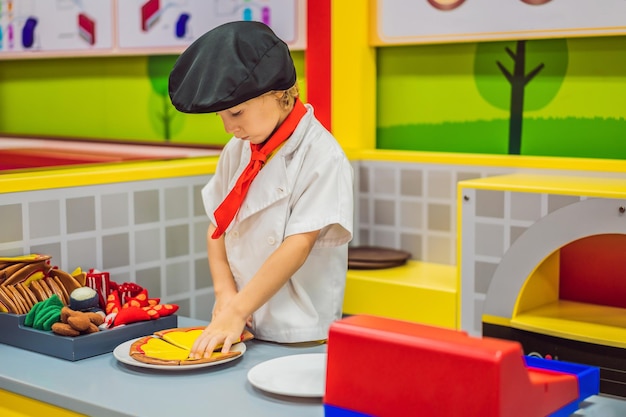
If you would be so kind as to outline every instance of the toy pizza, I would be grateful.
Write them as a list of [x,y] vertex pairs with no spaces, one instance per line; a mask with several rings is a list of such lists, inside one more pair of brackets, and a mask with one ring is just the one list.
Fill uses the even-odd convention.
[[[194,341],[199,337],[205,327],[200,327],[178,328],[156,331],[151,335],[143,337],[132,343],[129,352],[130,357],[140,362],[156,365],[175,366],[195,365],[210,362],[215,362],[241,355],[241,352],[235,351],[231,351],[223,354],[220,350],[222,346],[218,345],[212,353],[210,357],[206,358],[193,359],[189,357]],[[252,339],[253,335],[245,329],[237,342],[242,342]]]

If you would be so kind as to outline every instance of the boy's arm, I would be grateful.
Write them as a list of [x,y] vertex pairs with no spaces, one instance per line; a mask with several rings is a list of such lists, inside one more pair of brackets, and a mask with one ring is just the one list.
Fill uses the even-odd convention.
[[305,262],[318,236],[320,231],[316,230],[311,232],[293,235],[286,238],[279,247],[264,263],[247,285],[233,296],[195,342],[192,351],[192,356],[200,357],[211,352],[218,344],[223,343],[222,352],[228,352],[232,344],[237,341],[243,330],[247,317],[268,301],[291,277]]
[[211,223],[207,232],[207,245],[208,259],[216,300],[212,320],[236,294],[237,290],[234,278],[230,269],[227,257],[224,239],[224,234],[217,239],[212,239],[212,235],[216,227]]

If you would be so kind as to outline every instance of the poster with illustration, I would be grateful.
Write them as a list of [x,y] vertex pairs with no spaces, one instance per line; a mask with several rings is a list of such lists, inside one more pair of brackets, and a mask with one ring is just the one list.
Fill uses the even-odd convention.
[[545,38],[581,36],[594,36],[626,34],[626,1],[621,0],[426,0],[376,0],[375,24],[371,32],[372,43],[376,45],[430,43]]
[[377,148],[491,154],[508,154],[626,159],[626,52],[626,36],[537,39],[426,45],[408,45],[380,48],[377,54],[379,65],[377,69]]
[[305,0],[127,0],[117,1],[119,47],[123,49],[128,48],[150,48],[186,46],[207,31],[221,24],[231,21],[245,20],[263,22],[272,28],[292,49],[305,49]]
[[113,45],[112,27],[113,11],[112,0],[0,0],[0,55],[17,53],[65,51],[81,51],[111,49]]

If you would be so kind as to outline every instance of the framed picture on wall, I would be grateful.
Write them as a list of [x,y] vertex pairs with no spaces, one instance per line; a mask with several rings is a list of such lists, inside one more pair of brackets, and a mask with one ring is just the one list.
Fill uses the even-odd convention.
[[604,0],[600,2],[591,0],[372,0],[375,8],[371,38],[372,45],[439,43],[451,43],[456,42],[566,37],[583,36],[601,36],[626,34],[626,2],[622,0]]

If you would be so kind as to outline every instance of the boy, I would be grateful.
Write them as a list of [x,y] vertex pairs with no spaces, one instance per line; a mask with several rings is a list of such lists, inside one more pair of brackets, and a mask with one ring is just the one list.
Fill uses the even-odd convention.
[[207,235],[208,258],[216,297],[212,320],[192,347],[191,357],[208,356],[218,345],[223,344],[222,351],[227,353],[247,324],[257,339],[285,343],[301,342],[325,339],[331,322],[341,317],[347,267],[347,244],[352,239],[353,201],[353,172],[350,164],[338,143],[314,116],[312,106],[303,104],[298,97],[295,68],[287,45],[267,26],[259,22],[241,21],[221,25],[200,37],[179,57],[170,75],[169,91],[172,102],[179,111],[190,113],[216,113],[221,117],[226,131],[234,136],[223,148],[214,176],[201,192],[210,223]]

